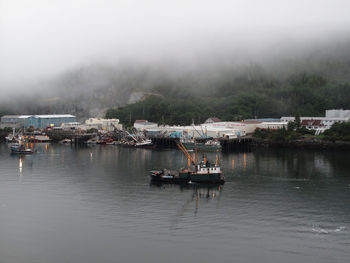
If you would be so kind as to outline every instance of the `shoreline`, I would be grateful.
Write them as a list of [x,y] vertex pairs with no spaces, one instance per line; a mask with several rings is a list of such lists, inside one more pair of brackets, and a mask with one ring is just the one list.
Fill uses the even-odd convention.
[[255,148],[284,148],[288,149],[292,148],[297,149],[303,149],[326,150],[350,150],[350,141],[327,141],[319,139],[300,139],[289,141],[275,141],[268,139],[264,139],[254,138],[251,146]]

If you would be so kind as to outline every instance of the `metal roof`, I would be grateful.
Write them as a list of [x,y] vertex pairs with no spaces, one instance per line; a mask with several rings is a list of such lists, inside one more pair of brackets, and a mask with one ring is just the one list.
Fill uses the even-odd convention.
[[18,118],[21,116],[19,115],[5,115],[0,118]]
[[34,117],[39,118],[75,118],[76,116],[68,114],[63,114],[59,115],[59,114],[57,115],[34,115]]
[[0,118],[18,118],[23,119],[31,117],[40,118],[69,118],[67,117],[71,118],[75,118],[76,116],[68,114],[62,114],[58,115],[5,115]]

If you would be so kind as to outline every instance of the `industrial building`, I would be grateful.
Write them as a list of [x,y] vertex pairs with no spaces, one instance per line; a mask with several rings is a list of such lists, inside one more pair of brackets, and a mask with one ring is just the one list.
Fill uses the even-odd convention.
[[146,120],[136,120],[134,124],[134,128],[136,128],[138,130],[144,130],[156,128],[158,127],[158,124],[157,123],[149,122]]
[[[339,122],[346,122],[350,121],[350,110],[337,109],[333,109],[331,110],[326,110],[325,117],[300,117],[301,122],[301,126],[302,126],[310,130],[315,130],[315,134],[317,135],[321,133],[330,128],[334,123]],[[295,121],[295,117],[281,117],[280,121],[288,122]]]
[[122,130],[123,126],[119,123],[119,119],[112,119],[94,118],[89,118],[89,119],[85,121],[85,125],[80,126],[84,129],[89,129],[94,128],[98,130],[114,131],[116,129]]
[[55,126],[60,126],[65,123],[76,122],[76,116],[67,114],[63,114],[61,115],[6,115],[1,117],[1,122],[0,127],[2,128],[6,127],[15,128],[23,128],[23,127],[27,128],[31,127],[36,128],[43,128]]
[[13,128],[19,128],[24,127],[25,123],[25,120],[31,116],[29,115],[5,115],[1,117],[0,128],[6,128],[4,127]]

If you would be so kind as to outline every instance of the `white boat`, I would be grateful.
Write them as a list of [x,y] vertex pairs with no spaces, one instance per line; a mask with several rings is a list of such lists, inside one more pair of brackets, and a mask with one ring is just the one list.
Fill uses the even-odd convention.
[[68,143],[72,143],[72,140],[70,139],[64,139],[58,142],[60,143],[67,144]]
[[87,144],[97,144],[97,138],[92,138],[88,140],[84,143]]
[[154,145],[151,139],[146,139],[140,142],[137,142],[135,143],[135,147],[153,147]]

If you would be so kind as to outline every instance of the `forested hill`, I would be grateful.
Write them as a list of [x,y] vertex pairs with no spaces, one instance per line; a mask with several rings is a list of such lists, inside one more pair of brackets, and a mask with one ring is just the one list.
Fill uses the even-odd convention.
[[109,109],[106,113],[107,118],[120,118],[123,123],[131,126],[135,119],[145,119],[159,123],[180,124],[200,123],[209,117],[217,117],[223,120],[241,120],[247,118],[257,118],[289,116],[297,113],[303,116],[323,116],[326,109],[341,108],[350,109],[350,83],[331,80],[321,75],[308,73],[300,73],[292,75],[283,81],[262,74],[252,75],[248,74],[239,76],[232,80],[223,81],[199,88],[194,88],[194,84],[164,83],[153,88],[153,92],[159,95],[151,95],[142,101],[119,108]]

